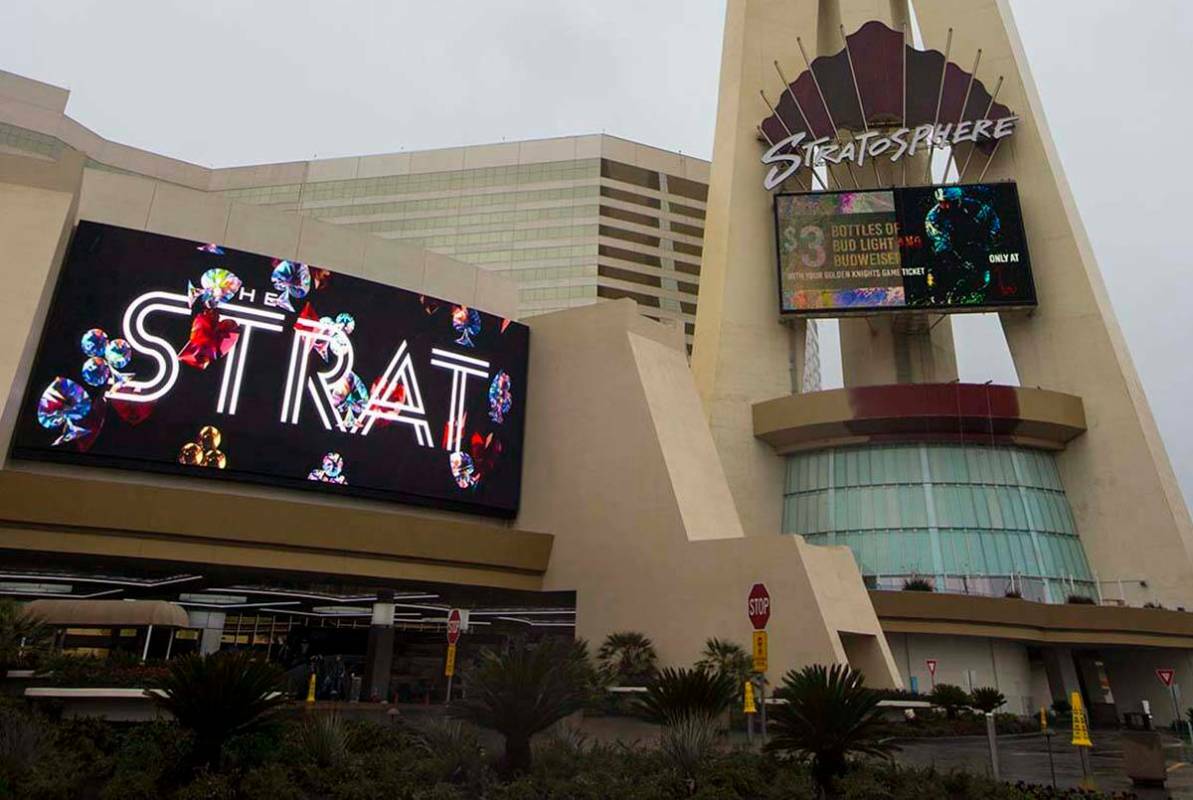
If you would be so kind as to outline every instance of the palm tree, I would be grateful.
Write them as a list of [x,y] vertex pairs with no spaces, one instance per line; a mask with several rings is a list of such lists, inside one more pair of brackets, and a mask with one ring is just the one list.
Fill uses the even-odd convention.
[[934,705],[944,709],[949,720],[957,718],[959,710],[971,704],[971,696],[962,688],[953,684],[939,683],[934,686],[928,697]]
[[984,713],[993,712],[1006,703],[1006,698],[999,690],[993,687],[980,687],[975,689],[970,693],[970,698],[972,707]]
[[621,685],[643,685],[656,671],[657,655],[651,640],[642,633],[630,631],[610,633],[604,641],[597,654],[598,665],[604,674]]
[[47,645],[50,634],[50,629],[41,618],[29,612],[25,606],[9,598],[0,599],[0,668],[6,669],[20,663],[27,654],[41,650]]
[[715,637],[707,640],[700,659],[695,663],[695,667],[730,677],[737,688],[735,697],[740,697],[744,690],[744,685],[753,672],[753,663],[751,655],[740,645],[734,642],[719,639]]
[[152,681],[146,693],[156,705],[170,713],[181,726],[193,733],[195,767],[218,767],[223,746],[231,736],[260,729],[278,708],[286,703],[283,688],[284,673],[275,665],[254,659],[249,652],[220,652],[210,656],[189,655],[171,661],[165,675]]
[[516,640],[506,653],[486,652],[469,675],[469,690],[466,698],[451,705],[448,710],[452,715],[496,731],[505,738],[504,769],[511,774],[529,770],[532,758],[530,740],[532,736],[585,706],[591,699],[596,677],[584,642],[551,637],[532,647],[524,640]]
[[698,718],[708,721],[720,717],[734,700],[736,687],[733,678],[723,674],[711,672],[702,668],[688,669],[663,668],[646,686],[647,691],[637,702],[638,709],[651,721],[671,727],[689,718]]
[[810,758],[812,775],[823,795],[827,795],[833,779],[845,773],[849,754],[863,754],[887,757],[896,748],[883,740],[878,708],[880,694],[865,687],[862,674],[841,663],[827,667],[816,664],[787,673],[775,696],[787,702],[771,709],[771,719],[775,733],[767,749],[792,752]]

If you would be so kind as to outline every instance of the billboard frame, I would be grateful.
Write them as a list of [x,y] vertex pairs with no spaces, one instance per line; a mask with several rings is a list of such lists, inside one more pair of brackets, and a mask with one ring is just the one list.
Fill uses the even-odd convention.
[[[784,322],[795,319],[825,319],[860,316],[881,316],[932,313],[943,315],[984,313],[1029,312],[1039,306],[1038,292],[1035,280],[1027,234],[1017,182],[1009,180],[978,183],[925,184],[816,191],[782,191],[773,193],[771,207],[773,226],[774,258],[776,285],[776,296],[779,302],[778,318]],[[835,195],[862,192],[896,191],[901,189],[958,188],[1001,184],[1014,185],[1015,204],[1022,236],[1022,248],[1027,257],[1028,271],[1031,282],[1032,302],[989,305],[944,306],[938,305],[857,307],[829,309],[784,310],[783,306],[780,225],[778,211],[779,198],[786,197]]]

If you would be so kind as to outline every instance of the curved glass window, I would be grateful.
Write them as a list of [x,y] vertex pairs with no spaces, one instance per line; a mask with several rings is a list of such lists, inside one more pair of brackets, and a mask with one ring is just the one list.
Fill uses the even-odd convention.
[[1093,580],[1052,453],[1024,448],[944,444],[917,444],[844,448],[797,453],[788,456],[783,530],[804,536],[809,543],[849,545],[869,585],[899,589],[908,577],[930,578],[938,590],[997,595],[1015,591],[1030,599],[1062,602],[1072,593],[1094,596]]

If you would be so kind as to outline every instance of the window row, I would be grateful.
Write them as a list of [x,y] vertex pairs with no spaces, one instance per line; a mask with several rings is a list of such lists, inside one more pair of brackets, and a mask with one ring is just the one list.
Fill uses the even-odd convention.
[[836,487],[915,483],[924,483],[926,461],[928,481],[935,483],[951,483],[985,485],[1027,486],[1062,491],[1063,487],[1052,454],[1048,452],[1017,448],[975,445],[921,444],[832,449],[794,454],[788,458],[787,491],[793,492]]
[[785,496],[784,531],[791,533],[819,533],[837,530],[900,529],[932,526],[970,528],[988,530],[1032,530],[1074,534],[1075,526],[1067,500],[1062,493],[1032,488],[977,486],[936,484],[926,488],[922,485],[859,487],[803,492]]
[[1052,534],[1036,534],[1034,543],[1030,532],[1022,531],[1001,532],[943,529],[938,532],[939,563],[935,556],[930,531],[923,529],[910,529],[896,532],[852,531],[805,536],[808,543],[824,545],[832,544],[848,546],[853,553],[864,576],[901,575],[1015,575],[1056,579],[1086,581],[1093,579],[1078,537]]
[[457,170],[427,173],[308,183],[303,196],[312,200],[373,196],[443,190],[450,190],[595,178],[599,176],[598,159],[569,161]]

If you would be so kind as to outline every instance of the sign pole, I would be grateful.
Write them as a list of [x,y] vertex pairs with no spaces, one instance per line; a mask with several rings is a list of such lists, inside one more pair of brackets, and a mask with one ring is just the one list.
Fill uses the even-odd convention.
[[747,598],[747,615],[754,629],[752,634],[753,672],[757,674],[758,682],[758,696],[761,707],[759,714],[762,743],[766,744],[767,736],[766,681],[765,674],[768,669],[768,638],[766,629],[771,613],[771,598],[764,584],[756,582],[749,591]]
[[1000,773],[997,742],[996,728],[994,712],[987,712],[985,716],[986,718],[986,727],[992,770],[993,780],[1000,781]]

